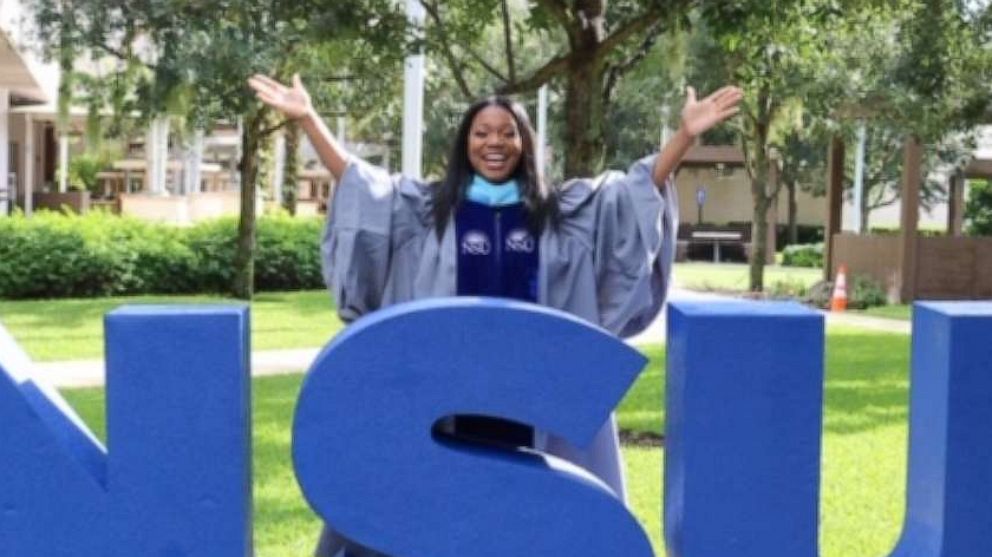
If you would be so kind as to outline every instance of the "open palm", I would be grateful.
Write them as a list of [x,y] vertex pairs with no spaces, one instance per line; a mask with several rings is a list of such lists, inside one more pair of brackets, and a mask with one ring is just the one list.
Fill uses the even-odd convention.
[[297,119],[306,115],[312,109],[311,98],[303,86],[298,74],[293,76],[293,87],[288,87],[266,75],[257,74],[248,79],[248,84],[255,92],[258,99],[277,110],[285,114],[288,118]]
[[695,137],[701,134],[739,112],[739,104],[743,96],[743,92],[740,88],[732,86],[725,86],[702,100],[697,100],[695,88],[687,87],[687,97],[682,112],[682,125],[686,132]]

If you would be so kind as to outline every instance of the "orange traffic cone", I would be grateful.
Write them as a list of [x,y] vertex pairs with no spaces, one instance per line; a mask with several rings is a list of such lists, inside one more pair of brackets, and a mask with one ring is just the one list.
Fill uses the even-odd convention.
[[847,297],[846,274],[847,272],[846,265],[841,265],[838,270],[831,299],[831,311],[836,312],[842,312],[846,310],[847,304]]

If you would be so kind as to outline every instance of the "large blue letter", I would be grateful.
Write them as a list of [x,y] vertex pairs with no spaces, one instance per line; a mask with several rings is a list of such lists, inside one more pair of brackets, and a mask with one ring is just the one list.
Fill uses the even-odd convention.
[[653,553],[643,530],[610,490],[586,472],[551,457],[448,443],[432,438],[432,425],[445,416],[471,414],[506,418],[555,433],[579,445],[591,440],[642,368],[645,358],[607,333],[559,312],[519,303],[463,298],[417,302],[384,310],[354,324],[331,343],[319,357],[304,384],[296,411],[293,452],[298,479],[310,504],[340,532],[377,550],[404,557],[602,556],[647,557]]
[[245,557],[251,555],[251,504],[248,351],[248,320],[245,308],[121,308],[107,316],[108,408],[108,455],[56,393],[25,377],[30,362],[0,327],[0,555],[14,557]]
[[966,302],[962,303],[919,303],[914,307],[909,452],[906,519],[902,536],[893,557],[970,557],[992,555],[992,401],[992,302]]
[[823,378],[823,325],[821,316],[797,304],[731,302],[723,303],[677,303],[669,307],[665,491],[665,531],[670,555],[677,557],[815,557],[817,553],[819,473]]

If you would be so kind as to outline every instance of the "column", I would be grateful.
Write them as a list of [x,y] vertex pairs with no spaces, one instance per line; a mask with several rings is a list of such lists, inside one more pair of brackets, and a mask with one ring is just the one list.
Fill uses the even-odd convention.
[[183,189],[182,193],[188,196],[201,191],[201,172],[203,152],[204,136],[204,130],[197,130],[194,134],[186,148],[184,156]]
[[547,159],[546,155],[547,139],[547,123],[548,101],[548,85],[546,84],[539,89],[538,100],[538,112],[537,116],[538,124],[537,134],[538,134],[536,162],[539,173],[543,176],[547,176]]
[[[0,189],[8,193],[4,194],[5,199],[10,195],[14,195],[13,191],[8,190],[8,177],[10,164],[9,157],[9,91],[5,89],[0,89],[0,181]],[[0,201],[0,215],[7,215],[11,202],[7,201]]]
[[858,141],[856,150],[853,198],[853,211],[850,219],[853,223],[851,229],[857,234],[862,234],[864,225],[862,221],[862,208],[864,204],[863,196],[864,180],[864,168],[866,144],[866,124],[864,120],[860,121],[858,131]]
[[921,168],[922,146],[918,137],[912,135],[906,139],[904,150],[904,160],[902,181],[903,187],[901,206],[900,255],[901,268],[900,279],[900,290],[901,302],[905,303],[914,300],[916,295],[916,273],[918,242],[918,224],[919,202],[921,179]]
[[66,193],[68,190],[68,180],[69,152],[68,135],[66,130],[63,130],[59,137],[59,193]]
[[965,178],[959,171],[949,178],[948,224],[947,233],[950,236],[961,236],[963,228],[964,202],[964,194]]
[[157,159],[156,155],[157,147],[156,147],[159,135],[157,132],[158,124],[158,119],[153,119],[149,121],[145,141],[145,160],[146,164],[144,178],[144,191],[147,195],[156,193],[155,182]]
[[33,191],[34,187],[35,153],[34,121],[31,115],[27,114],[25,118],[25,128],[23,154],[23,175],[24,211],[25,215],[31,215],[33,212]]
[[[421,175],[421,165],[422,161],[424,85],[425,79],[425,55],[421,53],[407,57],[405,65],[404,94],[404,107],[402,145],[402,172],[410,177],[419,179]],[[425,10],[418,0],[406,0],[407,14],[411,25],[421,32],[425,18]]]
[[160,135],[159,140],[157,145],[159,149],[157,155],[159,159],[158,173],[158,192],[163,195],[167,195],[166,185],[169,173],[169,121],[164,116],[161,120],[159,131]]
[[284,133],[280,133],[276,136],[274,148],[275,150],[274,169],[272,179],[273,202],[276,207],[282,207],[282,189],[285,173],[286,149],[286,139]]
[[824,232],[825,251],[824,256],[824,280],[833,280],[833,273],[834,235],[840,232],[843,212],[843,188],[844,154],[845,146],[842,137],[838,135],[832,138],[828,154],[827,210]]

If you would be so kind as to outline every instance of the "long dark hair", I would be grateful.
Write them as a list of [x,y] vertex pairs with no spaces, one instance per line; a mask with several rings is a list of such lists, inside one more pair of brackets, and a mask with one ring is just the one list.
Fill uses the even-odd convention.
[[498,106],[508,111],[514,118],[521,138],[522,146],[521,158],[511,177],[518,183],[522,200],[526,209],[528,226],[535,235],[539,235],[546,224],[558,222],[557,194],[544,180],[536,165],[534,131],[525,110],[520,104],[502,96],[492,96],[476,102],[465,112],[450,150],[445,177],[437,184],[433,199],[433,211],[437,235],[441,237],[451,215],[464,200],[468,186],[475,172],[470,162],[468,152],[468,141],[475,116],[482,110],[491,106]]

